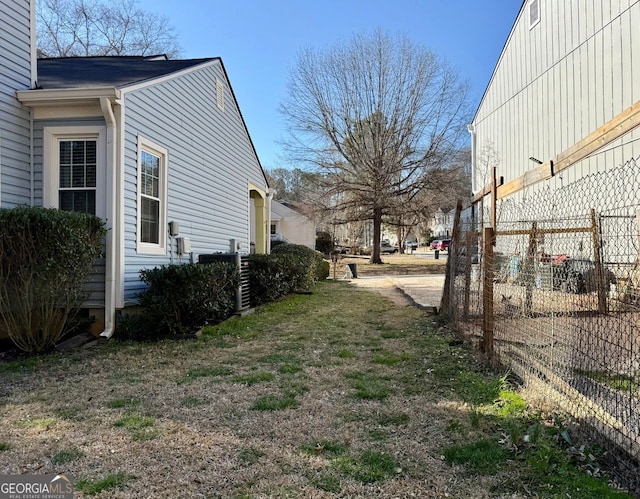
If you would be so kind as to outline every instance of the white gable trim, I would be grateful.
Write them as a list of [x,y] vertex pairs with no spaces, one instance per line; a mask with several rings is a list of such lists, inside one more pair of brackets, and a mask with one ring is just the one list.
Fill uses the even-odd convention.
[[203,63],[178,71],[174,72],[158,77],[143,81],[143,82],[126,85],[119,87],[119,89],[123,94],[145,88],[174,79],[175,78],[218,64],[220,64],[220,59],[217,58],[210,61]]

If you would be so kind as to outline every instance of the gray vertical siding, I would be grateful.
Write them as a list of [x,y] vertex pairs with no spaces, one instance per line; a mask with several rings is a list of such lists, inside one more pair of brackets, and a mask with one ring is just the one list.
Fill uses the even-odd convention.
[[[476,115],[477,145],[478,155],[486,144],[492,143],[499,156],[498,173],[508,181],[521,175],[534,165],[528,159],[531,155],[545,162],[570,147],[640,99],[640,0],[634,0],[576,0],[569,2],[550,0],[540,0],[541,19],[538,25],[529,30],[527,4],[517,19]],[[609,151],[582,162],[564,175],[566,182],[592,172],[612,168],[640,154],[640,146],[632,141],[640,137],[640,132],[634,131],[615,143]]]
[[0,0],[0,207],[11,207],[21,204],[29,204],[31,199],[30,172],[30,118],[29,111],[23,108],[16,98],[15,91],[31,88],[31,45],[30,0]]
[[[125,93],[125,216],[125,302],[133,301],[141,288],[139,273],[141,269],[171,263],[171,255],[162,257],[136,254],[137,176],[137,136],[141,136],[168,150],[168,206],[167,221],[177,221],[180,226],[180,235],[190,238],[192,252],[198,254],[229,251],[229,239],[236,238],[247,249],[249,241],[248,181],[266,189],[264,177],[220,63],[217,63],[152,86]],[[216,78],[224,83],[225,99],[223,112],[216,105]],[[168,247],[174,242],[168,237]],[[173,261],[177,261],[175,251]]]

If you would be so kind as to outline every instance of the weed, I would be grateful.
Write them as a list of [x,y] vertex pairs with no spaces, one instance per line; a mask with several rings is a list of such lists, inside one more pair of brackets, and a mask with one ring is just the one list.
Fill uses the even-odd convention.
[[104,491],[108,491],[123,488],[127,482],[134,478],[133,476],[119,472],[114,474],[111,474],[104,478],[99,480],[95,480],[81,479],[75,482],[75,489],[88,495],[96,495]]
[[77,449],[65,449],[58,452],[51,457],[51,464],[56,466],[66,464],[70,462],[74,461],[83,457],[83,452]]
[[214,366],[212,367],[199,367],[193,368],[188,371],[186,375],[186,380],[193,380],[198,378],[207,377],[215,377],[224,376],[232,374],[232,370],[226,367],[222,366]]
[[482,473],[493,474],[497,472],[499,465],[505,462],[508,458],[508,454],[504,448],[499,445],[496,441],[489,439],[483,439],[468,444],[451,446],[445,449],[443,453],[447,464],[463,464],[468,465],[475,470]]
[[470,406],[469,414],[470,422],[472,427],[474,428],[478,428],[480,424],[480,422],[482,418],[482,413],[479,407],[475,405]]
[[324,491],[337,494],[341,491],[341,487],[340,480],[336,477],[332,475],[324,473],[319,475],[312,480],[312,484],[317,488]]
[[283,410],[289,408],[297,408],[300,404],[295,398],[289,395],[278,396],[272,395],[269,395],[258,398],[251,407],[251,409],[261,411],[268,411]]
[[132,398],[115,399],[108,402],[107,405],[110,408],[128,408],[137,406],[140,402],[138,398],[130,397]]
[[257,372],[240,375],[236,375],[231,379],[235,382],[240,383],[250,386],[262,382],[268,382],[274,380],[274,374],[270,372],[264,371]]
[[354,358],[355,356],[349,349],[345,348],[340,350],[337,355],[338,357],[346,359]]
[[388,434],[383,431],[376,429],[372,429],[368,431],[369,439],[372,441],[380,442],[388,439]]
[[0,442],[0,451],[7,451],[11,449],[11,444],[10,444],[7,442]]
[[24,419],[19,422],[19,425],[23,427],[32,428],[48,429],[54,426],[58,423],[58,419],[54,418],[36,418],[30,419]]
[[152,440],[157,438],[161,435],[160,431],[154,428],[143,428],[143,429],[132,432],[132,440],[137,441],[145,441]]
[[385,385],[379,377],[368,373],[357,372],[348,374],[347,376],[350,380],[351,385],[356,391],[355,396],[356,398],[372,400],[382,400],[388,397],[391,393],[389,388]]
[[302,451],[309,455],[321,455],[325,457],[334,457],[348,453],[348,448],[346,445],[339,442],[320,440],[313,443],[303,446]]
[[79,422],[85,420],[86,416],[80,408],[69,407],[69,408],[60,409],[56,411],[56,417],[63,420]]
[[381,481],[394,474],[398,471],[398,466],[391,456],[387,454],[373,451],[366,451],[360,457],[341,456],[332,461],[332,467],[341,472],[363,483],[371,483]]
[[285,374],[291,374],[299,372],[303,370],[303,369],[300,365],[294,364],[285,364],[281,366],[280,365],[279,371],[280,373]]
[[183,398],[181,403],[182,407],[188,408],[192,408],[203,405],[206,402],[202,399],[197,398],[197,397],[188,396],[184,398]]
[[273,353],[275,354],[270,354],[262,357],[258,359],[258,362],[271,364],[286,363],[294,363],[298,362],[298,358],[294,354]]
[[260,458],[265,456],[266,454],[258,449],[252,448],[242,448],[239,453],[238,459],[241,463],[250,465],[258,462]]
[[379,425],[386,426],[400,426],[404,425],[408,423],[410,418],[408,414],[402,413],[398,413],[394,414],[384,414],[378,417],[377,421]]
[[386,355],[383,355],[375,357],[372,360],[373,363],[378,364],[389,366],[394,366],[408,361],[412,359],[412,356],[405,354],[390,354]]
[[41,365],[42,365],[44,356],[30,356],[23,359],[0,363],[0,373],[24,374],[32,372]]
[[153,426],[155,425],[154,419],[149,417],[143,417],[135,415],[129,415],[121,418],[117,420],[114,424],[114,426],[124,428],[132,431]]

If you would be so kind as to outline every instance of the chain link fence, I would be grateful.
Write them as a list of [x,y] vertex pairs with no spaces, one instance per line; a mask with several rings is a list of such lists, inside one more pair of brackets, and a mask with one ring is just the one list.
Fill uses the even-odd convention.
[[[629,456],[629,470],[633,469],[633,460],[640,460],[640,282],[640,158],[636,158],[615,169],[586,176],[565,186],[559,179],[551,179],[533,193],[522,192],[496,202],[496,232],[483,230],[490,225],[488,209],[473,216],[464,213],[456,227],[443,304],[458,330],[467,336],[478,337],[481,347],[496,361],[512,370],[533,390],[585,423],[594,433]],[[496,244],[483,240],[483,234],[492,234]]]

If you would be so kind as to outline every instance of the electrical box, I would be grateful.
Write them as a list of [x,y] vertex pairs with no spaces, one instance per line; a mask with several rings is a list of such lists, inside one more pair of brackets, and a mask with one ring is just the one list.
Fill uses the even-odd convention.
[[178,235],[179,233],[179,223],[175,221],[171,221],[173,222],[169,222],[169,235],[173,237]]
[[184,255],[185,254],[190,253],[191,249],[190,239],[186,237],[178,237],[176,238],[178,254],[180,255]]

